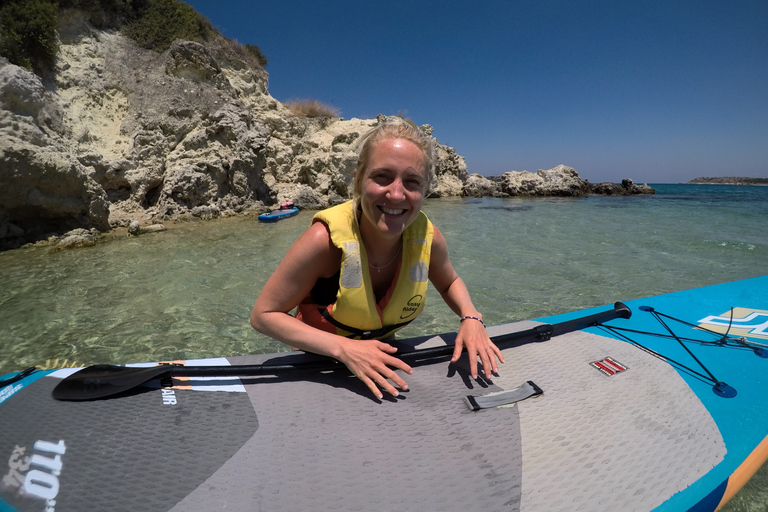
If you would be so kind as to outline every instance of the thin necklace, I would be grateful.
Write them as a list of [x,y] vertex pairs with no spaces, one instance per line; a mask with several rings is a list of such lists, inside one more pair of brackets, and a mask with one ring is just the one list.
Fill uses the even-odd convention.
[[390,262],[386,264],[381,266],[377,266],[370,263],[369,264],[370,267],[374,269],[379,273],[381,273],[381,269],[382,269],[389,266],[390,265],[396,260],[399,255],[402,248],[402,243],[394,257]]

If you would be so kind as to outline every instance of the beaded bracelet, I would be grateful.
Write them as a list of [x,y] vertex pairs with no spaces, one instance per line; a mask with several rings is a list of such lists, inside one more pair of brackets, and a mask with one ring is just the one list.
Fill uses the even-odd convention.
[[486,326],[482,319],[472,316],[466,316],[461,318],[460,319],[460,323],[464,321],[464,320],[471,319],[478,321],[484,326],[482,327],[486,327]]

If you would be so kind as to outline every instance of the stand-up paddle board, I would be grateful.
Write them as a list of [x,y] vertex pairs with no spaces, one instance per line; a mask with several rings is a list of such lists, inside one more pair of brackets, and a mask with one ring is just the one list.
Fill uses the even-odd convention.
[[768,339],[768,275],[759,278],[642,299],[565,315],[489,328],[489,335],[503,348],[505,363],[491,380],[470,378],[466,356],[455,364],[448,364],[455,333],[399,341],[399,354],[415,368],[407,392],[379,401],[337,362],[304,353],[274,354],[155,364],[23,372],[4,376],[0,396],[0,511],[175,511],[414,510],[557,511],[619,509],[630,511],[713,511],[735,493],[768,457]]
[[262,222],[274,222],[297,215],[299,212],[299,208],[294,206],[287,208],[283,208],[275,210],[265,213],[259,215],[258,220]]

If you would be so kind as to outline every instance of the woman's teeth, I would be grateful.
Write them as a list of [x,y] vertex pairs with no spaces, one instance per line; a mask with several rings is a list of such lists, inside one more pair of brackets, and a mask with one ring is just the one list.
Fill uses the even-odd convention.
[[379,207],[381,211],[382,211],[387,214],[392,215],[399,215],[401,214],[406,210],[402,209],[392,209],[384,207]]

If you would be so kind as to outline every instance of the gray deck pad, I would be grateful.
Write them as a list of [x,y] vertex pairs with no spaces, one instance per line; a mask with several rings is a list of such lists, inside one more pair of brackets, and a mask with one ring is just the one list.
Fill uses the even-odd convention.
[[[471,381],[463,369],[449,368],[446,363],[419,367],[408,380],[411,391],[378,404],[362,383],[353,377],[317,376],[308,380],[275,379],[249,388],[248,392],[259,418],[259,429],[241,451],[195,492],[177,506],[176,511],[211,510],[227,502],[227,510],[420,510],[518,510],[521,479],[521,444],[517,409],[511,408],[470,412],[463,402],[463,395],[481,386]],[[485,389],[499,391],[497,387],[485,383]]]
[[[592,511],[619,507],[623,512],[652,510],[677,492],[687,487],[724,459],[726,450],[721,434],[710,414],[673,367],[648,353],[622,341],[581,332],[577,332],[554,338],[544,343],[519,346],[505,353],[506,362],[502,375],[493,381],[503,389],[517,385],[519,375],[533,379],[545,392],[539,399],[519,402],[523,446],[523,490],[520,509],[530,511]],[[612,376],[606,375],[589,364],[610,357],[629,368]]]
[[[581,332],[504,350],[506,362],[491,382],[469,379],[466,357],[454,366],[444,360],[415,367],[414,375],[405,377],[411,390],[378,402],[358,379],[337,373],[243,379],[238,391],[199,391],[227,383],[227,379],[193,381],[193,390],[175,389],[173,404],[164,403],[161,389],[115,399],[81,403],[54,402],[49,394],[57,379],[46,377],[2,405],[0,449],[4,455],[18,445],[31,450],[35,440],[67,441],[55,510],[292,511],[296,510],[493,511],[651,510],[702,476],[724,458],[725,447],[713,419],[676,371],[664,362],[624,342]],[[516,388],[532,379],[545,393],[508,406],[469,412],[462,398]],[[627,369],[609,377],[590,364],[609,357]],[[23,511],[44,509],[28,497],[20,496],[11,504]],[[491,335],[530,327],[528,322],[489,329]],[[247,364],[286,356],[232,358],[232,364]],[[444,342],[437,337],[428,344]]]
[[[114,399],[89,402],[60,402],[52,399],[51,392],[59,379],[42,378],[27,389],[4,402],[0,416],[0,454],[10,456],[9,465],[0,476],[1,497],[19,511],[45,511],[47,506],[56,511],[167,511],[210,476],[251,438],[258,426],[256,415],[243,393],[188,393],[184,407],[169,406],[160,390],[138,393]],[[34,455],[51,458],[54,454],[34,449],[38,441],[64,444],[65,452],[59,456],[62,468],[53,474],[45,468],[29,463]],[[58,491],[52,502],[24,491],[23,479],[32,480],[32,471],[36,471],[44,490],[54,484]]]
[[[690,388],[670,365],[624,342],[585,333],[573,333],[542,343],[532,343],[505,350],[506,363],[492,383],[469,380],[466,359],[451,367],[443,363],[416,368],[414,375],[406,378],[412,391],[377,404],[358,380],[327,377],[288,381],[281,379],[246,387],[260,419],[258,432],[233,459],[174,510],[208,510],[224,502],[233,510],[303,510],[308,508],[341,510],[486,510],[563,511],[614,508],[620,503],[623,510],[649,511],[699,478],[723,459],[726,450],[714,421]],[[488,393],[516,387],[530,379],[544,389],[544,394],[508,407],[470,412],[462,404],[463,395]],[[629,369],[609,378],[589,364],[611,355]],[[509,331],[510,326],[492,328],[491,335]],[[269,465],[253,464],[258,457],[271,461]],[[241,496],[241,503],[226,497]]]

